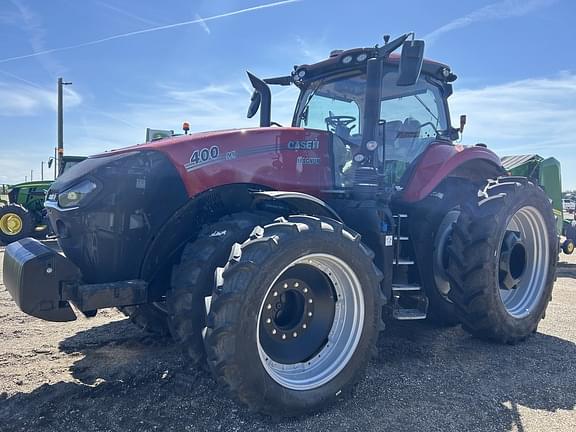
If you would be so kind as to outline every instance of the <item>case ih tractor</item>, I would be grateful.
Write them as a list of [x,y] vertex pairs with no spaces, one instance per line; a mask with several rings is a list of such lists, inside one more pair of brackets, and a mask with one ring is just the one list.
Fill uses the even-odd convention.
[[[419,320],[428,317],[441,324],[460,323],[476,337],[509,344],[519,342],[535,332],[551,297],[559,246],[552,207],[544,191],[527,178],[507,176],[499,158],[484,146],[455,145],[462,128],[452,128],[447,103],[455,76],[445,64],[423,60],[423,43],[406,34],[381,46],[337,51],[320,63],[297,66],[289,76],[265,80],[249,75],[255,89],[248,115],[252,117],[260,108],[260,128],[190,134],[93,156],[65,173],[52,186],[45,204],[65,257],[31,238],[7,246],[4,262],[4,282],[19,307],[26,313],[50,321],[73,321],[78,311],[92,317],[99,308],[120,307],[139,325],[159,333],[170,331],[194,362],[208,367],[234,398],[256,411],[277,415],[295,415],[318,409],[348,393],[363,374],[385,320]],[[270,85],[295,85],[301,90],[291,126],[285,127],[270,121]],[[402,46],[402,55],[391,54]]]

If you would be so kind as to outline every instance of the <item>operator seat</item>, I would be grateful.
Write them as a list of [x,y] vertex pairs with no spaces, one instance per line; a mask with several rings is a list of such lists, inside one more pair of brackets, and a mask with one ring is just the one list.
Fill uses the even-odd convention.
[[397,120],[393,121],[387,121],[385,125],[385,143],[386,159],[397,159],[398,147],[397,149],[396,140],[397,140],[399,131],[403,124],[402,120]]
[[397,133],[397,138],[395,142],[395,146],[399,156],[396,160],[402,160],[408,162],[414,159],[419,152],[419,148],[421,143],[420,136],[421,123],[417,120],[411,117],[407,117],[403,122]]

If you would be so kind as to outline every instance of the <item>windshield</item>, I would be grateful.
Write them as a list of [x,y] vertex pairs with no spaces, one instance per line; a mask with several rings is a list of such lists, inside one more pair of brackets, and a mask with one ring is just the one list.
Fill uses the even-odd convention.
[[[377,130],[377,141],[384,144],[387,168],[394,171],[393,180],[399,178],[410,163],[436,139],[449,136],[448,118],[441,91],[438,87],[421,76],[413,86],[397,86],[398,70],[387,70],[382,79],[382,92],[380,100],[380,123],[382,127]],[[347,175],[350,171],[354,154],[360,150],[364,128],[363,121],[366,81],[366,74],[360,71],[313,82],[302,92],[294,121],[294,126],[325,130],[333,132],[333,152],[336,165],[336,172],[341,174],[343,184],[348,183]],[[379,153],[382,160],[382,145]]]

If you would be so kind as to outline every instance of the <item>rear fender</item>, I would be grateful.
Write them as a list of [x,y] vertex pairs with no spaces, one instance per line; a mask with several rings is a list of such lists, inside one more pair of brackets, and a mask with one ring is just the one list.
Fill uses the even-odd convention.
[[493,152],[485,147],[477,146],[463,147],[465,146],[441,143],[437,143],[430,146],[415,163],[404,189],[403,197],[404,201],[411,203],[417,202],[425,198],[444,180],[448,177],[458,177],[467,179],[473,182],[481,182],[486,179],[492,178],[506,174],[499,157]]

